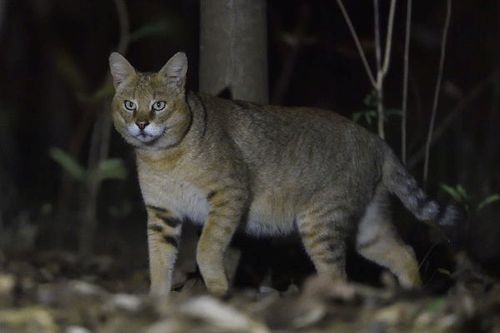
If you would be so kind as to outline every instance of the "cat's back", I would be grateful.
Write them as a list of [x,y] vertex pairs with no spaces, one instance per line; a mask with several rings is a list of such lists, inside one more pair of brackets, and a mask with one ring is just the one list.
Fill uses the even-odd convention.
[[296,158],[314,157],[315,153],[325,157],[339,153],[344,154],[348,152],[353,153],[352,149],[361,152],[365,148],[374,153],[373,147],[385,145],[377,136],[346,118],[333,111],[307,107],[288,107],[269,105],[261,105],[247,101],[229,100],[200,94],[199,97],[205,107],[209,123],[214,123],[232,138],[231,139],[244,151],[250,150],[254,155],[265,156],[267,160],[273,156],[273,152],[282,155],[289,149],[293,150]]

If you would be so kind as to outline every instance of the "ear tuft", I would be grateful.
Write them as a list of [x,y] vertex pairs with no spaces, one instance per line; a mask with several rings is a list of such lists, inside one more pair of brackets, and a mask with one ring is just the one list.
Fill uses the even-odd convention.
[[109,58],[110,71],[113,78],[113,84],[116,89],[121,83],[122,83],[130,76],[136,74],[136,72],[134,68],[122,55],[117,52],[112,52]]
[[183,92],[184,90],[185,83],[188,66],[188,62],[186,54],[182,52],[178,52],[170,58],[166,64],[162,68],[159,73],[166,81],[167,87],[175,89],[179,92]]

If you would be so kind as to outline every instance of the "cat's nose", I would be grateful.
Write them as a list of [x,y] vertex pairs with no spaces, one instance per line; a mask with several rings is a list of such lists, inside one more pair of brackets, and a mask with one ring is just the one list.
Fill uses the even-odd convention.
[[147,121],[137,121],[136,124],[138,126],[140,130],[144,130],[146,126],[150,125],[149,124],[149,122]]

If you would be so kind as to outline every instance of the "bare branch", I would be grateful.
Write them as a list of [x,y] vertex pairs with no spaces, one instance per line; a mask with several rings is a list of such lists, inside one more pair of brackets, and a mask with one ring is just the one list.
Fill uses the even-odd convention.
[[289,51],[285,59],[280,73],[275,83],[273,91],[274,91],[271,101],[275,104],[282,104],[284,96],[291,80],[296,63],[299,57],[300,50],[303,46],[304,40],[306,36],[307,29],[311,20],[311,10],[307,5],[303,5],[300,10],[300,15],[295,29],[292,35],[293,42],[289,43]]
[[388,25],[386,35],[384,57],[382,60],[381,56],[382,50],[380,34],[380,13],[379,2],[378,0],[374,0],[374,24],[375,46],[376,58],[377,74],[376,87],[375,87],[377,98],[378,132],[379,136],[384,139],[385,138],[384,121],[385,116],[384,113],[384,97],[383,86],[384,80],[389,68],[390,62],[390,57],[392,45],[392,35],[394,23],[396,0],[391,0]]
[[441,52],[438,73],[435,90],[432,109],[431,118],[429,126],[428,134],[426,143],[424,165],[423,177],[424,185],[427,181],[428,175],[429,161],[429,157],[432,138],[435,123],[435,119],[438,105],[441,86],[444,68],[444,64],[446,53],[446,45],[451,16],[452,6],[452,0],[447,0],[446,13],[445,22],[443,30],[443,34],[441,44]]
[[[93,249],[95,232],[97,228],[97,200],[102,181],[99,177],[93,176],[89,180],[84,190],[84,198],[81,209],[82,217],[82,221],[81,230],[79,236],[79,253],[86,258],[91,254]],[[91,141],[88,162],[88,170],[95,170],[101,161],[105,160],[108,156],[110,143],[111,129],[111,114],[108,110],[108,106],[102,101],[101,110],[98,111],[91,136]],[[119,21],[120,33],[119,42],[117,48],[118,52],[122,53],[126,53],[130,41],[129,18],[126,6],[124,0],[114,0],[115,5]],[[109,84],[111,78],[108,72],[104,81],[103,85]]]
[[405,34],[404,57],[403,87],[402,108],[401,133],[401,154],[402,162],[406,165],[406,157],[407,151],[406,143],[407,137],[406,131],[407,119],[407,110],[408,88],[409,61],[410,38],[411,34],[412,3],[412,0],[407,0],[406,25]]
[[353,38],[359,54],[366,72],[368,76],[370,82],[375,89],[376,86],[376,82],[369,64],[366,57],[365,53],[362,47],[356,31],[342,1],[343,0],[336,0],[341,11],[347,24]]
[[123,0],[114,0],[115,5],[118,17],[120,29],[120,36],[119,43],[116,50],[120,53],[126,53],[130,40],[130,26],[129,17],[125,3]]
[[380,26],[380,13],[379,4],[378,0],[373,0],[374,14],[374,32],[375,46],[376,68],[378,76],[377,79],[377,83],[381,82],[380,81],[381,69],[382,65],[381,50]]
[[384,78],[388,71],[390,63],[390,58],[392,46],[392,38],[394,23],[396,0],[391,0],[389,14],[388,28],[387,29],[385,49],[384,59],[382,69],[382,76],[383,74]]
[[[458,117],[460,115],[467,110],[467,109],[474,100],[478,98],[491,83],[498,79],[499,73],[495,72],[480,82],[465,96],[459,101],[452,111],[450,111],[433,134],[431,142],[431,146],[439,140]],[[423,146],[414,154],[408,159],[407,167],[410,169],[414,168],[419,161],[425,156],[426,146]]]
[[374,31],[375,47],[376,69],[376,73],[377,73],[375,90],[376,94],[377,112],[377,131],[379,136],[383,139],[385,138],[384,123],[384,116],[383,93],[383,81],[384,77],[381,69],[382,65],[381,51],[380,24],[380,11],[379,4],[378,0],[373,0],[374,14]]

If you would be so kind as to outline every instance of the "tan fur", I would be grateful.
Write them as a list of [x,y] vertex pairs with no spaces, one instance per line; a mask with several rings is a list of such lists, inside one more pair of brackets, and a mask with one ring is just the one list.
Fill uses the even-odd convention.
[[[123,57],[115,53],[109,59],[116,89],[112,109],[115,127],[136,150],[139,181],[148,213],[148,235],[152,293],[160,296],[169,292],[181,223],[188,219],[203,226],[197,250],[197,261],[207,287],[212,292],[221,296],[229,289],[223,266],[223,253],[237,229],[256,235],[277,235],[298,231],[318,272],[334,279],[345,279],[345,241],[350,234],[357,233],[358,251],[367,258],[387,267],[396,274],[404,287],[414,287],[421,284],[414,252],[402,243],[390,224],[387,206],[388,192],[396,193],[407,207],[421,219],[435,218],[439,212],[438,206],[427,198],[381,139],[334,112],[308,108],[291,108],[258,105],[240,101],[231,101],[183,91],[188,61],[183,53],[175,54],[158,73],[147,74],[137,73]],[[166,102],[166,108],[159,113],[151,109],[154,101]],[[123,104],[128,99],[138,107],[128,112]],[[148,123],[142,134],[136,122]]]

